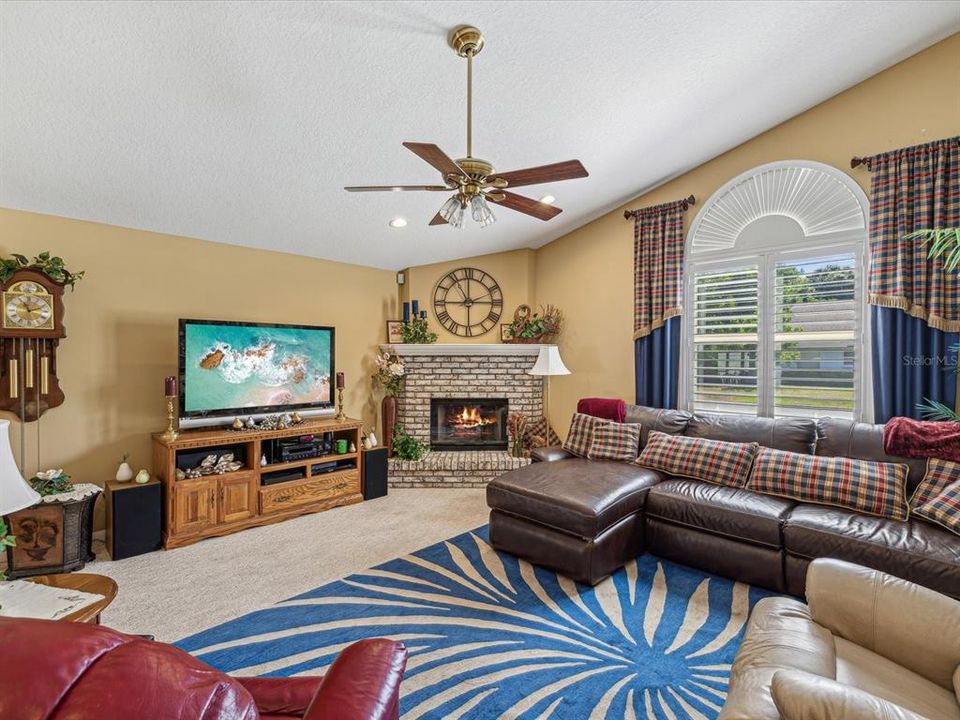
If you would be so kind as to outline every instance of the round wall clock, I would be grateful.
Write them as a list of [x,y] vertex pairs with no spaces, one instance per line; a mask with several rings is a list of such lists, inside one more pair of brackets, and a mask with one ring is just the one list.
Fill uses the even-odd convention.
[[497,326],[502,312],[503,300],[502,292],[495,279],[484,271],[474,268],[459,268],[448,273],[442,277],[435,288],[433,300],[435,313],[440,324],[453,334],[464,337],[473,337],[485,334]]

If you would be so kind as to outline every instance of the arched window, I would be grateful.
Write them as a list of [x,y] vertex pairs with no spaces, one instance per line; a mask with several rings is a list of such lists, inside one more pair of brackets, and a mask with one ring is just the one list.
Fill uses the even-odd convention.
[[697,215],[688,234],[685,269],[683,403],[689,409],[740,413],[764,416],[830,416],[862,419],[869,415],[866,303],[864,289],[868,200],[860,187],[845,174],[825,164],[803,161],[785,161],[760,166],[733,179],[712,196]]

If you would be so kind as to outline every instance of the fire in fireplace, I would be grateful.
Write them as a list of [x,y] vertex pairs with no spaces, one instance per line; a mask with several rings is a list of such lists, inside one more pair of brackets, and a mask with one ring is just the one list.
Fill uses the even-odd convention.
[[508,411],[508,402],[506,398],[486,399],[462,398],[431,398],[430,442],[432,448],[438,450],[494,450],[507,448],[507,436],[506,423]]

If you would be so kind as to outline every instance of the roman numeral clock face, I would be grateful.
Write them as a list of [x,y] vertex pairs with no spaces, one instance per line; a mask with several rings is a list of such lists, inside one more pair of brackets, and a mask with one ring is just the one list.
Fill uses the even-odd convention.
[[464,337],[473,337],[482,335],[497,327],[502,312],[503,298],[500,287],[492,276],[476,268],[462,268],[451,271],[440,279],[434,293],[434,309],[438,320],[443,327],[453,334]]

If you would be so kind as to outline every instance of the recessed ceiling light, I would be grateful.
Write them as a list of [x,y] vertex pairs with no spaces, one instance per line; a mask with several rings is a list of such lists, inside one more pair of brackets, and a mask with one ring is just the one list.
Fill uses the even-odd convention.
[[540,202],[547,204],[551,204],[555,202],[556,198],[554,196],[550,195],[546,195],[540,198]]
[[396,217],[389,222],[389,225],[394,228],[401,228],[407,226],[407,220],[402,217]]

